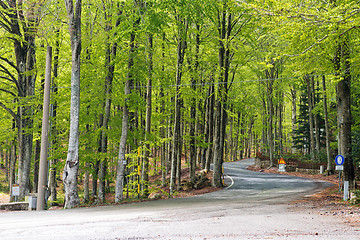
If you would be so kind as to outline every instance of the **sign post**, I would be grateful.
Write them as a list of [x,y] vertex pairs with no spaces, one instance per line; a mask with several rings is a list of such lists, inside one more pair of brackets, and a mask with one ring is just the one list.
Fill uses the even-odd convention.
[[286,168],[286,163],[283,158],[281,158],[278,160],[279,172],[285,172],[286,170],[285,166]]
[[344,167],[343,168],[344,161],[344,157],[341,155],[337,155],[335,158],[335,162],[337,166],[336,165],[336,170],[340,171],[339,172],[339,192],[341,192],[341,174]]
[[16,202],[18,197],[20,194],[20,189],[19,184],[12,184],[12,192],[11,190],[12,196],[16,197],[15,198],[15,202]]

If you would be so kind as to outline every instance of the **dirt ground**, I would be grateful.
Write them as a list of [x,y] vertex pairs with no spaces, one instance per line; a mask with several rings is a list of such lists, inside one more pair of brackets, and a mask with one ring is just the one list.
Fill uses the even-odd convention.
[[320,174],[310,174],[295,172],[280,172],[275,168],[268,169],[264,169],[256,168],[254,165],[247,168],[250,170],[255,171],[272,173],[288,175],[301,177],[325,181],[330,182],[335,184],[334,186],[330,187],[319,193],[313,195],[307,196],[302,200],[298,201],[292,203],[291,209],[295,211],[300,211],[305,208],[307,209],[311,209],[321,215],[326,215],[335,216],[341,218],[345,222],[351,224],[349,225],[360,227],[360,206],[352,204],[352,201],[343,202],[343,192],[339,193],[339,189],[338,182],[339,184],[338,174],[334,174],[328,176]]

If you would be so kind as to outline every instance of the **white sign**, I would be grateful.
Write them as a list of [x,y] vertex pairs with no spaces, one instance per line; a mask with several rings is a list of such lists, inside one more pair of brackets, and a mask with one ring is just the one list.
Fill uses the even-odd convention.
[[341,171],[345,168],[344,167],[343,165],[337,165],[335,170]]
[[285,172],[286,171],[285,166],[287,165],[283,164],[279,164],[279,172]]
[[127,161],[125,160],[123,160],[123,165],[126,165],[127,163]]
[[19,184],[13,184],[12,187],[12,196],[19,196],[20,194],[20,189]]

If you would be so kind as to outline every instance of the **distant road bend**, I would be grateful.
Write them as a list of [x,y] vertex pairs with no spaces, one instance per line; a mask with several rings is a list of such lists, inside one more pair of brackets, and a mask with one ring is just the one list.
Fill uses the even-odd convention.
[[228,188],[215,192],[183,199],[173,199],[111,206],[52,211],[32,212],[6,212],[0,213],[0,225],[1,239],[127,239],[132,240],[155,239],[286,239],[338,239],[360,239],[360,230],[340,222],[336,217],[322,216],[309,209],[296,210],[290,203],[295,200],[299,200],[306,196],[322,190],[332,185],[330,183],[283,175],[254,172],[246,170],[247,166],[253,164],[254,158],[237,162],[225,163],[224,166]]

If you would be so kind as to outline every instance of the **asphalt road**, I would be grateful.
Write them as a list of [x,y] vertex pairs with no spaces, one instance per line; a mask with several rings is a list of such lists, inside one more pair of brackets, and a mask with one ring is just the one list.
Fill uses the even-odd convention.
[[0,239],[127,239],[132,240],[155,239],[299,239],[360,239],[360,229],[350,226],[333,217],[320,215],[309,209],[296,210],[290,202],[301,199],[305,196],[322,190],[330,185],[329,183],[282,175],[253,172],[245,170],[247,166],[253,163],[253,159],[225,164],[226,183],[230,186],[226,189],[208,194],[182,199],[175,199],[102,207],[51,211],[15,212],[6,212],[0,213]]

